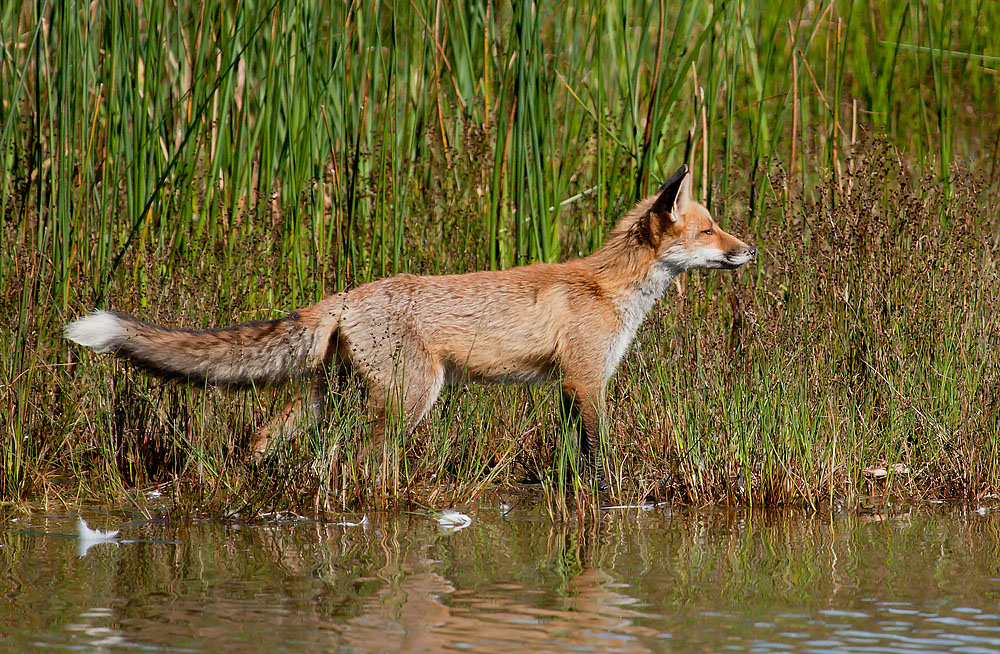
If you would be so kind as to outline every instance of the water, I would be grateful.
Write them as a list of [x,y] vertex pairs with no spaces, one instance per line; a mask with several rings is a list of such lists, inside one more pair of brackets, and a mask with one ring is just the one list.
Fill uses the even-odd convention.
[[467,528],[447,533],[428,515],[370,516],[366,527],[290,521],[250,526],[207,521],[179,524],[146,521],[127,511],[84,512],[91,526],[107,529],[125,523],[119,537],[139,542],[96,543],[80,558],[77,539],[28,532],[75,535],[77,514],[41,513],[1,518],[0,650],[219,652],[589,652],[1000,652],[1000,513],[930,504],[883,516],[847,514],[812,516],[803,511],[765,512],[669,509],[613,511],[597,529],[548,523],[537,508],[516,508],[504,517],[499,508],[480,507],[466,511],[475,519]]

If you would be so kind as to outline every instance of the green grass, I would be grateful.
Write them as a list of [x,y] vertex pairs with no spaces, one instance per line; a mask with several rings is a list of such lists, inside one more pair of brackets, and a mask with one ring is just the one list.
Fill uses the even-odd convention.
[[[60,337],[63,323],[96,305],[175,325],[203,327],[278,316],[334,291],[397,272],[453,272],[571,258],[595,249],[618,217],[684,160],[693,164],[696,192],[726,228],[762,247],[763,257],[748,271],[688,275],[655,309],[612,386],[608,446],[616,465],[612,484],[619,499],[664,495],[695,502],[860,502],[866,495],[969,496],[1000,491],[997,229],[999,5],[988,0],[953,3],[706,3],[580,2],[576,3],[310,2],[93,3],[34,0],[0,6],[0,251],[2,456],[0,498],[14,500],[42,495],[108,498],[137,485],[170,482],[176,493],[218,513],[287,506],[309,509],[442,501],[447,496],[473,497],[526,476],[538,476],[549,498],[578,494],[571,445],[561,431],[552,389],[473,388],[450,391],[414,438],[392,444],[376,488],[352,459],[366,432],[355,387],[338,396],[331,429],[288,444],[270,470],[245,466],[246,435],[288,396],[283,390],[235,394],[169,385],[72,347]],[[871,471],[898,463],[908,470],[876,480]],[[553,515],[568,510],[553,498]]]

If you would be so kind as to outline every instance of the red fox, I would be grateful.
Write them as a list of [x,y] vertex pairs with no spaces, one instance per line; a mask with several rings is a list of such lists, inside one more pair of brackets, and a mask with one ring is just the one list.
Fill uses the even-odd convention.
[[605,419],[605,388],[652,306],[679,272],[699,268],[734,269],[754,259],[757,250],[720,229],[704,206],[690,199],[690,177],[684,164],[654,194],[639,202],[616,226],[603,246],[587,257],[558,264],[538,263],[506,270],[439,276],[397,275],[342,292],[279,319],[200,331],[159,327],[125,315],[99,310],[65,326],[65,337],[98,352],[114,354],[162,377],[233,387],[277,383],[308,371],[316,376],[309,397],[296,400],[256,434],[251,447],[256,457],[265,455],[270,438],[293,433],[301,422],[323,418],[329,372],[344,367],[364,379],[373,425],[372,447],[381,444],[388,414],[400,417],[411,431],[431,408],[445,384],[473,380],[504,383],[539,383],[551,379],[561,379],[563,402],[580,432],[580,455],[603,475],[597,458],[601,426]]

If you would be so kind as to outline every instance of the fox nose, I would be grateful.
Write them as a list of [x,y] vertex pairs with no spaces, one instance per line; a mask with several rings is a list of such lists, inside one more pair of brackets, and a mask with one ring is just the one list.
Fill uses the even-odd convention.
[[756,257],[757,253],[757,249],[753,247],[749,247],[747,252],[748,256],[752,259]]

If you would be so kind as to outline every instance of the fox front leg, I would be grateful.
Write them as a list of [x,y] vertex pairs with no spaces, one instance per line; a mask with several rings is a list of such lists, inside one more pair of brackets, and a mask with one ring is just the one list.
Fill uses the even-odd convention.
[[599,489],[603,492],[608,491],[604,462],[601,455],[601,428],[606,422],[605,395],[603,389],[587,391],[564,383],[562,393],[563,415],[568,417],[579,438],[579,460],[582,468],[592,468]]

